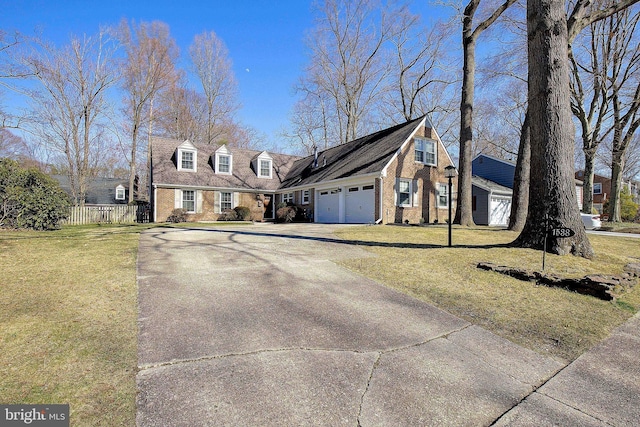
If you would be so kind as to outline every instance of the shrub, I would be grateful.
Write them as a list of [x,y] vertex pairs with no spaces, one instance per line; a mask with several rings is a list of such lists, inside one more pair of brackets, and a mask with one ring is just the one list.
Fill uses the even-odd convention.
[[624,186],[622,191],[620,195],[621,211],[621,219],[624,221],[634,221],[638,212],[638,205],[633,201],[633,197],[630,192],[627,186]]
[[232,209],[227,209],[220,214],[218,218],[219,221],[236,221],[238,218],[236,211]]
[[[623,186],[620,195],[620,216],[622,221],[634,221],[638,212],[638,205],[633,201],[633,197],[630,192],[627,186]],[[608,198],[603,205],[603,212],[608,214],[610,211],[610,201]]]
[[15,161],[8,159],[0,159],[0,226],[11,228],[25,228],[37,230],[46,230],[58,228],[60,221],[68,217],[70,204],[69,198],[56,181],[35,168],[24,169]]
[[234,210],[236,214],[237,218],[237,220],[243,221],[247,221],[249,220],[251,216],[251,212],[249,208],[244,206],[237,206]]
[[297,208],[294,206],[285,206],[279,208],[276,212],[276,218],[277,222],[292,222],[296,218],[297,212]]
[[187,218],[187,212],[186,210],[181,208],[176,208],[178,209],[174,209],[167,219],[167,222],[174,223],[179,223],[186,222]]

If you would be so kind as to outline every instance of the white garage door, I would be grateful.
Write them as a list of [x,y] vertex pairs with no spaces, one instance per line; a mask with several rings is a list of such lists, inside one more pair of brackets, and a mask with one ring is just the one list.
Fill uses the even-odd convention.
[[507,197],[502,197],[492,196],[490,206],[490,218],[489,225],[500,226],[507,226],[509,221],[511,206],[511,198]]
[[323,223],[339,223],[339,189],[333,189],[331,190],[324,190],[319,193],[317,208],[317,215],[316,222]]
[[374,185],[366,185],[362,186],[354,186],[346,188],[345,201],[345,223],[371,223],[375,221],[374,214],[374,205],[375,201],[374,190]]

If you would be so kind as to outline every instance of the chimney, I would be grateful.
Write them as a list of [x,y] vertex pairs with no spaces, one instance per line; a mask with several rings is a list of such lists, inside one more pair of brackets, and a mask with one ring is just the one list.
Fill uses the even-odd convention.
[[314,169],[318,167],[318,152],[317,147],[314,143],[313,150],[314,148],[314,158],[313,167]]

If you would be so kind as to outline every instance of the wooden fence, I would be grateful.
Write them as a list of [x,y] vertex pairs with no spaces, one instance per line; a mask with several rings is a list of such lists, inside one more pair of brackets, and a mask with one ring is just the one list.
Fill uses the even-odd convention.
[[117,205],[103,205],[101,206],[75,206],[70,208],[70,214],[68,219],[62,223],[68,225],[78,225],[100,223],[134,223],[139,222],[139,217],[138,212],[139,206]]

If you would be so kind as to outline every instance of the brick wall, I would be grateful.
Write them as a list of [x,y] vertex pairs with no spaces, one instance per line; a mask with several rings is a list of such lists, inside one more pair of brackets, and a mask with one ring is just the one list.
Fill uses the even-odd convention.
[[[248,207],[251,213],[251,220],[256,221],[261,221],[264,219],[265,207],[264,195],[253,193],[235,193],[238,197],[236,205]],[[175,199],[175,189],[157,188],[156,213],[156,222],[165,222],[174,209]],[[210,191],[202,190],[202,212],[188,214],[187,219],[189,222],[202,221],[214,221],[218,219],[221,214],[215,213],[215,191]]]
[[[412,140],[404,150],[388,168],[387,175],[382,182],[382,194],[384,198],[384,211],[382,215],[383,223],[419,223],[423,220],[428,223],[432,223],[436,220],[440,223],[444,223],[448,218],[448,208],[437,208],[437,183],[447,184],[448,180],[444,176],[444,168],[449,165],[448,155],[441,144],[437,144],[438,154],[437,152],[438,167],[424,165],[415,161],[414,152],[415,148]],[[396,184],[396,178],[401,178],[417,180],[418,188],[417,192],[419,201],[411,207],[405,207],[395,206]],[[435,139],[435,133],[429,128],[423,128],[417,132],[417,136],[422,136]],[[379,182],[376,182],[376,207],[380,199]],[[458,181],[454,178],[453,185],[453,192],[455,196]]]

